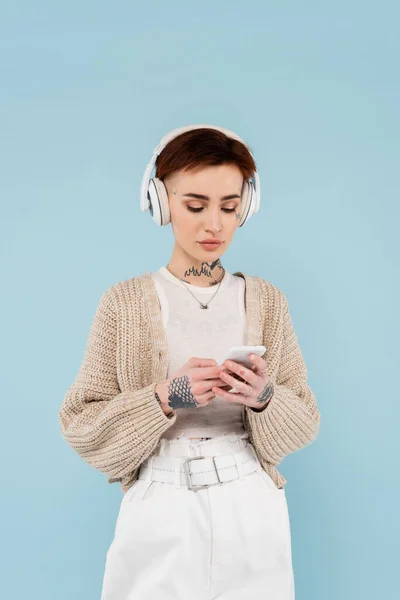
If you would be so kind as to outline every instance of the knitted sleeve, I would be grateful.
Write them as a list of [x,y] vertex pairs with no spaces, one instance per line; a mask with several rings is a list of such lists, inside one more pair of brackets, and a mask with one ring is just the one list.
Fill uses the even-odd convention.
[[112,482],[126,477],[148,457],[157,444],[160,437],[176,420],[176,412],[167,417],[162,410],[154,394],[155,382],[141,389],[134,389],[121,392],[118,383],[116,358],[117,322],[112,300],[107,289],[100,300],[91,327],[82,364],[74,383],[67,391],[59,412],[59,421],[62,435],[70,446],[90,465],[109,476]]
[[313,392],[307,382],[308,373],[292,322],[286,296],[281,292],[283,331],[282,349],[277,376],[274,382],[274,394],[266,408],[260,412],[256,412],[245,406],[245,424],[250,433],[250,437],[258,455],[273,465],[278,465],[285,456],[298,450],[314,441],[318,434],[320,426],[320,415]]

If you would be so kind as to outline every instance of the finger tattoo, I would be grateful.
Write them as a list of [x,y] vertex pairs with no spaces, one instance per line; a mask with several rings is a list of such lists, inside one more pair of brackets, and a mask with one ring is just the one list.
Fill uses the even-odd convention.
[[271,381],[266,384],[266,385],[263,390],[257,398],[258,403],[263,404],[268,401],[270,400],[274,393],[274,386],[272,382]]
[[168,387],[168,405],[172,408],[191,408],[199,406],[192,393],[189,379],[187,375],[183,376],[172,379]]

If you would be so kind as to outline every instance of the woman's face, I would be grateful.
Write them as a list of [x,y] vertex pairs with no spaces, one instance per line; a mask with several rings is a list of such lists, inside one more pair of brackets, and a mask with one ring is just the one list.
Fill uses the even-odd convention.
[[[189,255],[199,262],[213,261],[219,258],[227,249],[239,224],[241,205],[241,193],[243,182],[243,175],[236,165],[225,165],[201,167],[195,170],[186,171],[180,171],[165,179],[164,183],[168,193],[171,221],[176,243]],[[199,242],[211,238],[221,241],[221,245],[214,250],[210,251],[205,250]]]

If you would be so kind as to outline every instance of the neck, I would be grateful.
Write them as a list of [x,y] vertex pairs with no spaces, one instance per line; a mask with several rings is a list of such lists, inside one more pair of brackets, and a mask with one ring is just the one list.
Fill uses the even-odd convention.
[[185,259],[172,256],[166,268],[176,277],[183,280],[186,283],[202,287],[207,287],[216,285],[221,281],[225,274],[225,270],[222,266],[220,259],[217,259],[213,261],[201,261],[188,257]]

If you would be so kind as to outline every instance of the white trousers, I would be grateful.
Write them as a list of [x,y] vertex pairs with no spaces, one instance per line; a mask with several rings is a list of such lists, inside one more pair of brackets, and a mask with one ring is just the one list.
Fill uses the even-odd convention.
[[[113,540],[107,553],[101,600],[295,600],[292,562],[290,524],[285,489],[278,489],[257,459],[259,469],[237,479],[194,491],[185,485],[138,479],[122,498]],[[209,456],[238,452],[250,443],[246,432],[242,435],[230,434],[203,441],[183,437],[171,440],[161,439],[153,455],[178,457]]]

